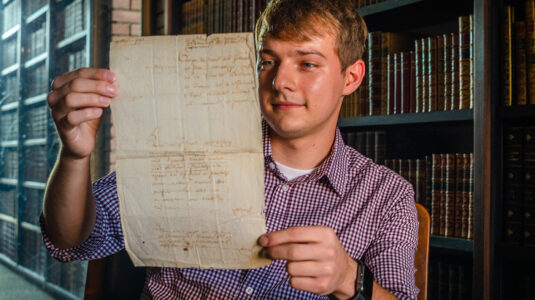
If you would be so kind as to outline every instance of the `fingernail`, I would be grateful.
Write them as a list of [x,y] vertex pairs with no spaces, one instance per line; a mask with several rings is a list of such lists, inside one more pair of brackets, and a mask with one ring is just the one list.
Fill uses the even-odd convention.
[[262,246],[266,246],[268,245],[268,241],[269,241],[266,235],[263,235],[260,239],[259,241],[261,245]]
[[110,93],[115,94],[117,91],[117,87],[113,86],[115,85],[109,85],[111,86],[107,86],[109,87],[107,88]]
[[114,82],[116,79],[115,75],[112,72],[108,71],[107,71],[104,76],[105,76],[105,79],[109,81]]
[[100,99],[101,103],[106,104],[106,105],[110,104],[111,100],[110,98],[101,96]]

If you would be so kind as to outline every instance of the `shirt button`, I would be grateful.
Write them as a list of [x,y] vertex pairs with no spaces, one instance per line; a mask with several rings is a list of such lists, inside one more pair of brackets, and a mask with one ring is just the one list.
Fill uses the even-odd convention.
[[287,185],[283,185],[282,187],[282,191],[286,192],[287,191],[289,190],[289,186]]
[[245,294],[251,295],[253,292],[253,288],[251,287],[247,287],[245,291],[247,293]]
[[275,164],[272,162],[270,162],[269,165],[270,169],[274,169],[275,168]]

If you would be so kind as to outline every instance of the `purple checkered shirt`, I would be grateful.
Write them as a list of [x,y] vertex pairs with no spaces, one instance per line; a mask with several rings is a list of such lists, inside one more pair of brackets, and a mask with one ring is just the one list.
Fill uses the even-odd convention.
[[[304,226],[321,225],[333,228],[342,244],[351,257],[362,260],[371,270],[377,283],[401,299],[416,299],[418,292],[414,282],[414,256],[417,244],[418,230],[417,214],[414,203],[414,193],[410,184],[400,176],[386,167],[377,165],[354,149],[345,145],[338,128],[330,155],[314,172],[288,181],[277,169],[272,156],[268,125],[263,121],[263,139],[265,159],[265,216],[268,231],[275,231],[293,226]],[[289,283],[289,276],[285,269],[285,261],[273,261],[269,266],[250,270],[234,270],[161,268],[149,267],[141,299],[327,299],[327,297],[293,289]],[[88,240],[76,247],[65,250],[59,249],[52,244],[43,230],[43,237],[46,247],[54,258],[64,262],[76,260],[91,260],[106,257],[124,249],[124,237],[121,229],[115,171],[93,183],[93,191],[96,201],[96,225]],[[41,228],[44,220],[41,215]]]

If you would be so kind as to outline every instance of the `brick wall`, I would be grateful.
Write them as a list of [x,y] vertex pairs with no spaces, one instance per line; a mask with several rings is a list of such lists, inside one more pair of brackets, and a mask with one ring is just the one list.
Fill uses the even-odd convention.
[[[116,37],[125,36],[141,36],[141,22],[142,18],[141,11],[141,6],[142,0],[112,0],[111,35],[111,41]],[[108,139],[109,143],[109,171],[115,170],[115,152],[116,148],[115,133],[113,122],[110,114],[109,129],[110,130]]]

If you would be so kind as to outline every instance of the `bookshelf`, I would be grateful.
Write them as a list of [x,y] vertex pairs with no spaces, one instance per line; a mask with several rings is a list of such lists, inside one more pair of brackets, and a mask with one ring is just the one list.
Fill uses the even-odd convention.
[[0,83],[3,92],[0,104],[0,262],[46,290],[57,298],[70,299],[83,296],[86,263],[80,262],[69,264],[62,264],[52,259],[44,248],[38,221],[47,177],[55,161],[59,143],[46,100],[50,85],[53,78],[68,71],[91,64],[91,55],[92,1],[84,0],[3,0],[0,6],[1,19],[0,28]]

